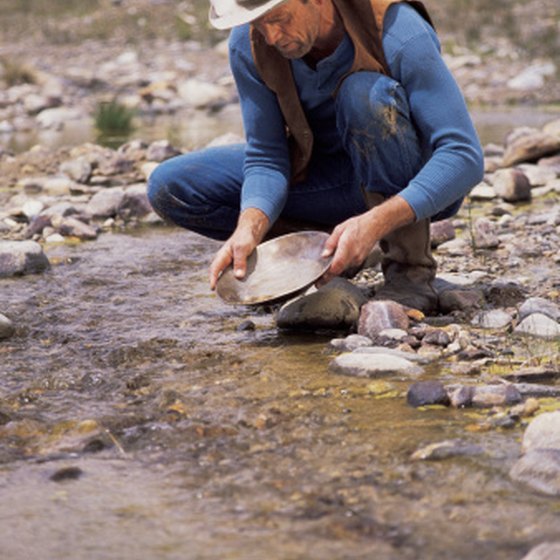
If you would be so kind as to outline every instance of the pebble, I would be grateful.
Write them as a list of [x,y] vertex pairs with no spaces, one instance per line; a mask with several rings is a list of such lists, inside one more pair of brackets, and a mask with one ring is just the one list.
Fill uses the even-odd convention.
[[560,305],[541,297],[530,297],[519,307],[519,315],[520,319],[523,319],[534,313],[538,313],[546,315],[555,321],[560,321]]
[[0,241],[0,278],[42,272],[49,268],[50,264],[48,259],[40,245],[34,241]]
[[384,329],[398,329],[407,331],[410,323],[409,317],[402,305],[392,301],[369,301],[361,309],[358,324],[358,334],[368,337],[372,339],[378,336]]
[[379,353],[371,354],[353,352],[351,353],[346,353],[336,357],[329,365],[329,369],[333,372],[358,377],[378,377],[399,374],[407,376],[417,376],[423,373],[423,368],[413,362],[399,356]]
[[15,328],[12,322],[9,318],[4,315],[0,313],[0,340],[8,338],[12,336],[15,332]]
[[511,168],[509,169],[501,169],[494,173],[492,177],[492,185],[496,195],[505,201],[510,202],[517,202],[530,200],[531,196],[531,185],[526,175],[521,170]]
[[442,383],[434,380],[422,381],[412,384],[407,391],[407,403],[411,406],[416,407],[439,404],[446,406],[450,404],[449,396]]
[[543,313],[533,313],[525,318],[515,327],[514,332],[517,334],[529,335],[543,338],[552,339],[560,337],[560,324]]
[[558,560],[560,557],[560,541],[556,542],[546,542],[542,543],[530,550],[528,554],[524,556],[521,560]]
[[524,433],[522,445],[524,451],[537,448],[544,448],[560,450],[560,410],[554,412],[544,413],[536,417],[529,425]]
[[335,349],[343,351],[352,351],[358,348],[365,347],[370,347],[372,343],[371,339],[367,337],[361,335],[355,334],[351,334],[344,338],[335,338],[330,341],[330,346]]
[[441,460],[459,456],[471,456],[483,454],[484,452],[483,447],[459,440],[446,440],[439,442],[430,444],[415,451],[411,456],[411,460],[415,461],[424,460]]
[[485,329],[502,329],[509,326],[512,322],[513,318],[511,314],[501,309],[492,309],[494,310],[479,312],[473,319],[471,325]]

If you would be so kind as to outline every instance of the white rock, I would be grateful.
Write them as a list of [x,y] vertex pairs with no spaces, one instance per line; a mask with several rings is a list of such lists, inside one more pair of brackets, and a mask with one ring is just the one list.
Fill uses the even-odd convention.
[[548,316],[541,313],[534,313],[522,320],[513,331],[518,334],[525,334],[545,338],[555,338],[560,337],[560,325]]
[[84,112],[76,108],[59,107],[57,108],[51,108],[41,111],[36,117],[37,123],[43,128],[49,128],[62,129],[67,121],[83,119],[87,118]]
[[519,74],[507,82],[507,86],[511,89],[518,90],[534,90],[542,88],[545,82],[545,77],[552,76],[556,73],[556,67],[554,63],[550,62],[543,62],[534,64],[525,69]]
[[507,327],[512,321],[512,316],[504,310],[498,309],[488,311],[484,311],[476,315],[473,319],[472,324],[479,327],[489,329],[499,329]]
[[329,364],[329,368],[336,373],[360,377],[375,377],[396,374],[403,374],[407,376],[415,376],[419,375],[423,372],[423,368],[404,358],[388,354],[377,353],[375,354],[355,353],[353,352],[340,355]]
[[524,434],[522,445],[523,451],[526,452],[531,449],[553,449],[560,450],[560,411],[542,413],[531,421]]
[[196,108],[202,108],[210,106],[216,103],[225,101],[228,97],[228,93],[226,89],[220,86],[210,83],[194,79],[190,79],[178,85],[178,95],[190,105]]

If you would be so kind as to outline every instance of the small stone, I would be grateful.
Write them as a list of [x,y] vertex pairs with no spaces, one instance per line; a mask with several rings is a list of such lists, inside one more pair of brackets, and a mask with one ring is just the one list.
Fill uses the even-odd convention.
[[452,220],[442,220],[430,224],[430,240],[432,249],[437,247],[441,244],[456,238],[455,229]]
[[340,355],[333,360],[329,365],[329,369],[335,373],[359,377],[377,377],[395,374],[403,374],[407,376],[415,376],[419,375],[424,371],[421,367],[406,359],[401,357],[388,354],[365,354],[353,352]]
[[544,156],[560,152],[560,137],[534,129],[526,128],[515,131],[515,134],[506,141],[506,148],[503,163],[503,167],[509,167],[521,162],[533,162]]
[[57,482],[62,482],[72,480],[76,480],[80,478],[84,473],[79,467],[72,466],[70,467],[65,467],[58,470],[50,476],[50,480]]
[[517,202],[530,200],[531,196],[531,185],[528,179],[524,173],[517,169],[502,169],[493,174],[492,181],[494,190],[497,196],[508,202]]
[[358,348],[364,347],[368,347],[372,345],[372,341],[367,337],[361,335],[355,334],[351,334],[344,338],[337,338],[330,341],[330,346],[338,350],[348,351],[352,351]]
[[107,218],[116,216],[120,205],[122,204],[125,194],[124,189],[120,187],[114,187],[101,190],[92,197],[86,207],[86,213],[94,218]]
[[522,446],[524,451],[539,448],[546,448],[560,450],[560,411],[539,414],[529,425],[524,433]]
[[543,494],[555,496],[560,496],[560,449],[535,448],[530,450],[516,462],[510,472],[511,478],[516,481],[527,485],[531,488]]
[[246,320],[242,322],[236,327],[236,331],[240,332],[253,331],[255,330],[256,326],[254,322],[250,320]]
[[560,324],[559,324],[548,316],[541,313],[533,313],[521,321],[513,331],[517,334],[522,334],[544,338],[552,339],[560,337]]
[[494,310],[480,312],[473,318],[472,322],[473,326],[479,327],[485,329],[502,329],[509,326],[512,322],[513,319],[511,315],[505,311],[500,309],[492,309]]
[[472,401],[473,406],[480,407],[507,406],[518,403],[523,399],[516,387],[510,384],[502,384],[498,385],[475,386]]
[[0,241],[0,278],[42,272],[49,268],[50,264],[41,246],[34,241]]
[[478,249],[493,249],[498,247],[500,243],[498,236],[498,227],[496,223],[485,218],[480,218],[475,220],[473,226],[473,240],[474,246]]
[[451,343],[451,339],[449,335],[446,331],[439,329],[433,329],[425,334],[422,340],[422,344],[428,344],[443,347],[447,347]]
[[4,315],[0,313],[0,340],[8,338],[12,336],[15,332],[15,328],[12,322],[9,318]]
[[470,456],[482,454],[484,451],[482,447],[457,440],[445,440],[445,441],[434,443],[421,448],[415,451],[411,456],[411,460],[415,461],[422,460],[441,460],[458,456]]
[[79,239],[84,239],[89,240],[97,238],[98,232],[97,228],[91,226],[74,217],[70,216],[71,217],[66,217],[56,221],[56,225],[53,223],[60,235],[67,237],[75,237]]
[[151,143],[148,148],[146,152],[146,159],[149,161],[158,162],[162,162],[173,157],[181,154],[181,152],[172,146],[168,140],[159,140]]
[[370,301],[361,308],[358,324],[358,334],[374,339],[385,329],[390,329],[395,328],[407,331],[410,322],[405,310],[400,304],[392,301]]
[[451,390],[449,393],[451,407],[452,406],[455,408],[466,408],[472,406],[473,399],[474,395],[474,386],[461,386]]
[[413,383],[409,388],[407,394],[407,403],[411,406],[416,407],[428,405],[440,404],[448,406],[450,402],[449,397],[442,383],[438,381],[431,380]]
[[555,321],[560,321],[560,306],[542,297],[533,297],[526,300],[519,309],[519,315],[520,319],[523,319],[534,313],[540,313],[546,315]]
[[560,557],[560,542],[546,542],[541,544],[530,550],[528,554],[520,560],[558,560]]
[[81,183],[87,183],[92,173],[92,166],[86,157],[80,157],[75,159],[66,161],[61,164],[59,168],[59,171],[74,181]]

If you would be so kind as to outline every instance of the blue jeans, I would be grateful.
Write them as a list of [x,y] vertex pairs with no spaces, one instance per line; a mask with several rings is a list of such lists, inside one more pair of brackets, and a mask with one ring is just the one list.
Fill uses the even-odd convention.
[[[347,77],[341,85],[335,101],[336,125],[340,135],[342,148],[335,154],[314,153],[305,180],[290,186],[288,199],[280,217],[289,221],[310,222],[328,229],[368,209],[361,188],[380,193],[386,197],[396,194],[418,173],[424,162],[419,140],[411,119],[407,100],[402,86],[387,76],[371,72],[358,72]],[[235,229],[240,209],[240,199],[243,180],[244,144],[238,144],[201,150],[176,157],[161,163],[151,175],[148,187],[149,200],[157,213],[174,223],[187,229],[218,240],[226,240]]]

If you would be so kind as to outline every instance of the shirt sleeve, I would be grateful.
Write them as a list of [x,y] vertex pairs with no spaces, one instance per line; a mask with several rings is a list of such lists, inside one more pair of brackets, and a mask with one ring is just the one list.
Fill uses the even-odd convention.
[[253,62],[249,37],[249,25],[234,28],[230,40],[230,64],[238,91],[246,140],[246,154],[244,168],[244,179],[241,196],[241,211],[250,208],[257,208],[264,212],[272,223],[278,218],[286,202],[290,176],[290,162],[284,120],[275,95],[262,81]]
[[399,193],[412,207],[418,220],[436,215],[463,198],[483,177],[483,158],[482,149],[463,97],[455,80],[442,59],[435,33],[423,19],[412,7],[400,4],[390,8],[386,18],[386,30],[383,41],[386,58],[393,78],[401,83],[407,95],[413,121],[429,155],[424,166],[409,184]]

